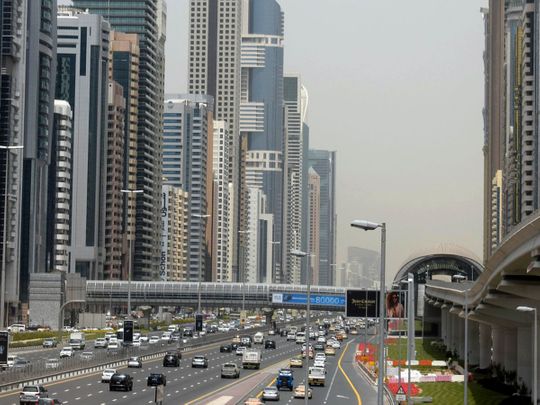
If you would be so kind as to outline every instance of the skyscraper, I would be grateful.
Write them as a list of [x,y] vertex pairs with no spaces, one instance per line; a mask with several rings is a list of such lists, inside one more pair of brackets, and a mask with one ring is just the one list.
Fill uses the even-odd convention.
[[108,92],[107,96],[108,106],[106,147],[105,186],[105,197],[104,242],[105,256],[103,278],[117,280],[128,277],[122,277],[123,208],[124,194],[122,192],[125,176],[124,172],[126,155],[124,155],[125,147],[125,118],[126,100],[123,95],[124,91],[121,85],[111,80],[108,84]]
[[[109,81],[113,80],[121,85],[125,101],[124,126],[124,148],[123,152],[124,160],[122,189],[137,190],[137,150],[138,116],[139,74],[139,42],[137,34],[128,34],[111,30],[110,36],[109,69]],[[134,258],[128,258],[129,253],[133,254],[133,250],[128,247],[134,243],[135,235],[136,193],[125,193],[122,200],[122,279],[127,279],[128,265],[133,262]]]
[[[283,16],[280,5],[274,0],[253,0],[243,2],[242,47],[242,73],[240,129],[246,141],[242,150],[243,176],[243,190],[256,189],[262,191],[264,204],[260,205],[260,214],[273,215],[273,243],[282,244],[283,214],[284,157],[283,100]],[[282,259],[286,247],[284,242],[275,253],[269,252],[272,259],[273,280],[282,280],[281,276],[283,264]],[[253,208],[246,205],[256,200],[250,197],[242,200],[241,214],[242,218],[240,227],[245,228],[247,214],[253,212]],[[243,234],[241,243],[246,243],[247,234]]]
[[[190,0],[189,18],[190,22],[189,47],[189,75],[188,88],[190,94],[210,95],[214,100],[214,113],[215,119],[226,123],[229,137],[229,175],[228,182],[232,184],[232,192],[231,196],[233,217],[229,219],[233,229],[238,229],[239,195],[239,137],[240,52],[241,14],[242,0]],[[233,250],[229,252],[232,262],[233,272],[237,273],[237,231],[231,233]]]
[[105,149],[106,151],[108,61],[109,25],[101,16],[70,8],[61,8],[58,15],[58,60],[56,98],[69,102],[73,113],[73,139],[71,221],[70,272],[75,272],[89,279],[99,279],[103,278],[104,246],[105,194],[104,174],[106,163]]
[[308,175],[308,196],[309,200],[308,205],[308,216],[307,221],[309,225],[309,233],[308,242],[310,257],[310,268],[311,280],[314,285],[319,285],[320,249],[320,200],[321,196],[320,191],[320,177],[314,169],[310,167]]
[[163,102],[163,81],[161,77],[164,58],[162,42],[164,41],[165,9],[162,5],[163,0],[119,0],[112,2],[108,0],[72,0],[75,6],[87,10],[91,13],[103,15],[110,23],[112,28],[117,31],[138,34],[140,51],[139,68],[139,91],[137,153],[137,188],[144,191],[136,197],[136,224],[133,277],[138,280],[150,280],[159,278],[160,237],[161,193],[162,180],[161,171],[161,126]]
[[302,280],[301,274],[302,260],[298,257],[291,254],[291,250],[302,250],[304,213],[303,209],[304,165],[303,133],[308,101],[307,91],[301,84],[300,75],[284,75],[284,106],[285,154],[284,177],[286,184],[284,195],[284,233],[286,282],[294,284],[300,284]]
[[48,173],[49,177],[47,211],[47,237],[46,241],[47,251],[47,262],[51,271],[60,271],[65,273],[69,272],[69,262],[71,230],[70,224],[71,210],[72,162],[72,114],[71,107],[67,101],[61,100],[55,100],[54,121],[51,143],[51,159]]
[[202,269],[202,280],[206,277],[207,260],[209,247],[206,242],[212,238],[208,235],[210,219],[208,209],[208,164],[211,164],[212,152],[209,148],[212,144],[212,102],[211,98],[193,95],[185,95],[185,99],[180,96],[166,100],[164,109],[163,156],[163,168],[164,184],[178,187],[189,193],[189,232],[188,255],[188,281],[198,281],[200,276],[199,270]]
[[[47,161],[47,154],[39,156],[36,150],[38,143],[37,133],[23,133],[24,125],[25,95],[26,91],[37,99],[37,89],[25,89],[26,52],[30,53],[33,60],[39,50],[39,44],[34,40],[40,30],[35,27],[29,28],[28,35],[32,37],[26,50],[27,22],[23,11],[26,6],[26,0],[9,1],[0,1],[0,68],[1,72],[0,103],[0,146],[5,147],[22,146],[27,140],[33,148],[29,154],[29,163],[44,165]],[[14,314],[19,300],[19,283],[20,269],[24,271],[24,278],[28,280],[28,271],[27,260],[21,260],[19,249],[21,230],[21,214],[28,215],[29,219],[32,212],[21,205],[22,151],[11,149],[0,149],[0,232],[2,273],[0,281],[2,300],[0,304],[0,327],[4,326],[6,310],[8,314]],[[44,53],[43,62],[53,63],[54,47],[54,39],[43,32],[44,40],[53,47]],[[37,67],[28,72],[34,83],[39,82],[40,71]],[[39,11],[41,5],[28,6],[28,11],[39,20]],[[44,90],[43,99],[47,102],[47,106],[51,107],[50,92]],[[38,249],[35,245],[38,239],[33,235],[24,235],[27,240],[32,238],[33,248]],[[28,173],[28,179],[34,182],[41,180],[39,176],[31,177],[32,173]],[[31,120],[34,127],[38,120],[38,113],[33,109],[35,114]],[[27,288],[22,288],[22,298],[27,299]],[[37,209],[35,219],[46,213]],[[47,141],[46,132],[42,131],[40,139]],[[22,247],[21,251],[26,255],[31,253]],[[47,114],[46,119],[51,119],[52,115]],[[44,263],[39,267],[43,271]],[[33,197],[39,197],[35,193]],[[30,203],[28,196],[26,201]]]
[[319,285],[333,285],[334,281],[332,267],[335,266],[335,242],[336,238],[335,227],[336,222],[335,203],[335,169],[336,153],[332,151],[320,150],[309,150],[309,159],[310,165],[320,177],[320,216],[319,263]]

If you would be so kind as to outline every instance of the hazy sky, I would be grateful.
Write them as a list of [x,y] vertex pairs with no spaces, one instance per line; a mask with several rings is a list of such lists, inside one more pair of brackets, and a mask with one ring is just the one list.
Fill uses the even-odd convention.
[[[380,232],[365,232],[349,228],[353,218],[387,222],[387,275],[392,276],[405,259],[418,250],[444,242],[456,243],[482,256],[483,160],[483,124],[482,120],[484,27],[480,8],[487,5],[487,0],[280,0],[285,16],[285,71],[300,73],[309,93],[309,120],[312,148],[337,150],[338,264],[346,260],[346,247],[352,245],[379,250]],[[187,0],[168,0],[166,56],[166,92],[182,92],[186,91],[188,27]]]

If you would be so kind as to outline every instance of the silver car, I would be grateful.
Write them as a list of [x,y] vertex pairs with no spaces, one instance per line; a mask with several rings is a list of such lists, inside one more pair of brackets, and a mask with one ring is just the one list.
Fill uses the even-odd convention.
[[269,387],[265,387],[262,394],[262,399],[265,400],[275,401],[279,401],[280,397],[279,395],[279,391],[276,386],[271,386]]

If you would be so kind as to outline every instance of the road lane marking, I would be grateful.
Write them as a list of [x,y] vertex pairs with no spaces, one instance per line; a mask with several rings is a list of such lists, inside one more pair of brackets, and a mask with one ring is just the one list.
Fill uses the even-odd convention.
[[350,340],[346,345],[339,359],[338,363],[338,367],[341,372],[349,384],[355,395],[358,402],[358,405],[362,405],[362,401],[360,395],[352,382],[347,374],[344,370],[341,365],[342,360],[351,342]]

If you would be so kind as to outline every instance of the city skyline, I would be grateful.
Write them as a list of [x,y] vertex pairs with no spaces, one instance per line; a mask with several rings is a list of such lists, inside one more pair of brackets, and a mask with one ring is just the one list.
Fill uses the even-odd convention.
[[[310,148],[337,150],[337,209],[338,221],[337,264],[346,261],[346,241],[352,241],[356,246],[379,250],[379,239],[350,229],[349,221],[358,218],[388,222],[388,255],[387,272],[390,277],[412,252],[446,242],[456,243],[482,256],[482,203],[483,131],[482,127],[484,26],[480,8],[487,6],[487,1],[439,1],[367,3],[348,0],[340,1],[340,7],[331,7],[323,0],[279,0],[285,15],[284,73],[299,73],[310,94],[308,121],[310,128]],[[166,44],[166,92],[181,92],[185,90],[187,29],[180,24],[169,24],[168,38],[179,38]],[[168,2],[169,20],[188,21],[187,2]],[[387,108],[392,108],[394,120],[387,120]],[[340,117],[339,126],[329,116]],[[366,129],[361,137],[357,135],[360,128]],[[343,21],[338,26],[329,22],[337,20]],[[357,178],[366,173],[360,184]],[[415,238],[408,237],[414,228]],[[399,162],[399,175],[394,171]],[[381,119],[385,126],[376,125]],[[306,8],[311,18],[306,19]],[[378,41],[372,40],[374,32]]]

